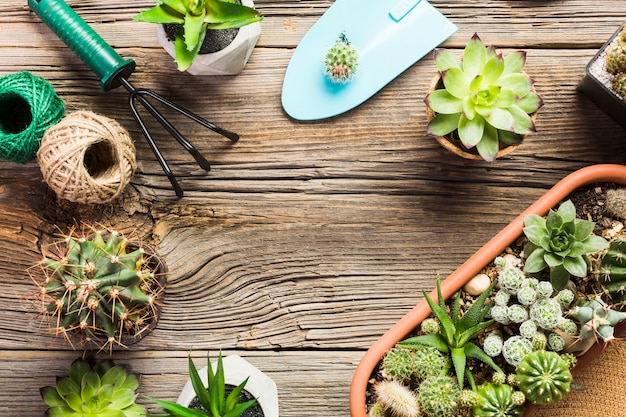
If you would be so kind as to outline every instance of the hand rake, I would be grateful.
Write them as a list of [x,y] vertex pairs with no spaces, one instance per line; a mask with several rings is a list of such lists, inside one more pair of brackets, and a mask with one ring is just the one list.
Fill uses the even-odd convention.
[[133,115],[153,152],[179,198],[183,196],[183,191],[160,151],[139,112],[136,106],[136,101],[142,106],[179,142],[182,147],[192,155],[201,168],[210,171],[210,164],[198,151],[157,109],[148,99],[151,99],[185,116],[207,128],[235,142],[240,138],[238,134],[219,127],[156,93],[149,89],[135,87],[127,80],[136,67],[134,60],[124,59],[108,44],[78,15],[62,0],[28,0],[28,5],[55,34],[100,78],[102,90],[106,92],[122,85],[129,93],[129,104]]

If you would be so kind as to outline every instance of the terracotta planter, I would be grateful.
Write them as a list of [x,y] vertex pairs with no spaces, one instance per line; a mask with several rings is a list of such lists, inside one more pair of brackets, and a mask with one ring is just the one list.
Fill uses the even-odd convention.
[[[213,53],[205,54],[200,54],[196,57],[191,66],[186,72],[195,75],[234,75],[240,73],[244,68],[253,51],[261,32],[260,22],[256,22],[240,28],[235,38],[228,46],[221,50]],[[162,25],[158,25],[157,36],[160,44],[172,58],[175,58],[175,52],[173,42],[169,40]],[[242,4],[249,7],[254,7],[253,0],[242,0]]]
[[[587,184],[598,182],[613,182],[626,185],[626,165],[595,165],[583,168],[569,175],[562,180],[510,223],[441,283],[443,297],[448,298],[461,288],[470,279],[478,273],[522,234],[523,222],[524,217],[529,214],[544,215],[577,188]],[[431,312],[426,300],[422,300],[378,340],[366,353],[357,367],[353,377],[350,393],[350,403],[351,417],[366,417],[366,390],[375,368],[386,352],[398,342],[406,338]],[[603,347],[596,344],[584,355],[578,358],[578,365],[571,371],[575,375],[601,353]],[[525,417],[533,414],[537,406],[531,405],[526,408]],[[626,329],[626,322],[622,322],[616,330],[618,335]],[[433,299],[437,299],[436,289],[429,294]]]
[[[458,138],[452,136],[456,134],[456,130],[447,136],[442,136],[432,135],[438,143],[448,151],[466,159],[482,161],[484,160],[478,153],[475,147],[470,149],[465,148]],[[521,143],[526,135],[522,135],[522,138],[518,144],[506,145],[500,144],[501,148],[496,155],[496,159],[500,158],[513,152]],[[428,92],[429,93],[443,86],[441,82],[441,75],[439,72],[432,80]],[[430,107],[426,106],[427,120],[430,122],[435,116],[435,112]],[[536,118],[536,112],[532,117]]]
[[[227,385],[237,386],[249,377],[248,381],[244,389],[257,399],[265,417],[279,417],[279,408],[277,387],[273,380],[268,377],[257,368],[244,359],[237,355],[230,355],[222,359],[224,369],[225,381]],[[196,397],[191,380],[188,380],[177,400],[177,403],[187,407]],[[207,379],[207,366],[198,371],[198,372],[206,388],[208,384]],[[214,373],[217,368],[217,362],[212,363]]]
[[626,128],[626,102],[612,90],[611,83],[613,76],[607,73],[605,69],[605,64],[606,54],[609,47],[620,33],[623,27],[622,25],[601,48],[587,65],[585,71],[585,75],[579,86],[579,90],[584,93],[587,97],[624,128]]

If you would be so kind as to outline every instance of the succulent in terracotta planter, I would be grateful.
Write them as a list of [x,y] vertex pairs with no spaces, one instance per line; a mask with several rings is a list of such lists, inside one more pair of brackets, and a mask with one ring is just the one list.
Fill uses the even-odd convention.
[[[431,85],[431,89],[425,99],[429,118],[428,133],[436,138],[447,149],[467,158],[493,161],[504,153],[503,147],[512,152],[513,147],[521,142],[525,134],[536,131],[533,116],[543,104],[542,99],[535,93],[532,79],[522,71],[526,60],[526,54],[522,51],[513,52],[505,57],[490,46],[486,46],[476,34],[466,45],[461,59],[449,50],[441,49],[435,50],[435,59],[439,73]],[[474,153],[466,152],[473,149]]]
[[587,97],[624,128],[626,128],[626,26],[622,26],[610,37],[589,62],[585,69],[585,74],[579,86],[579,90],[584,93]]
[[145,407],[135,403],[136,393],[139,383],[138,378],[123,367],[115,364],[111,361],[99,362],[95,364],[79,359],[71,364],[68,376],[58,379],[55,386],[47,386],[40,390],[43,400],[49,406],[46,415],[60,417],[91,417],[96,416],[143,417],[148,416]]
[[[547,217],[550,210],[557,211],[559,206],[571,199],[577,211],[576,217],[594,220],[601,215],[593,233],[614,242],[623,239],[623,219],[608,213],[604,208],[607,189],[623,189],[626,185],[626,167],[618,165],[596,165],[579,170],[565,178],[521,214],[444,281],[428,296],[438,303],[444,298],[446,307],[454,311],[459,291],[465,310],[479,297],[462,292],[462,288],[478,274],[488,274],[491,284],[498,282],[487,298],[495,303],[489,315],[496,323],[470,339],[494,360],[503,373],[469,358],[466,365],[476,383],[473,393],[463,389],[453,401],[462,412],[477,416],[531,416],[539,404],[552,403],[566,398],[572,378],[602,352],[606,342],[626,330],[622,303],[611,304],[611,299],[602,289],[602,283],[596,277],[606,249],[588,254],[592,268],[584,278],[572,276],[565,290],[557,290],[550,282],[550,265],[535,273],[524,273],[525,252],[524,219],[528,216]],[[427,296],[372,346],[358,365],[351,386],[350,403],[351,417],[365,417],[369,410],[379,410],[384,407],[376,404],[376,386],[386,377],[384,370],[386,356],[403,345],[404,341],[432,331],[446,332],[445,326],[419,325],[436,317]],[[402,378],[400,382],[419,394],[423,381],[413,374]],[[454,378],[454,367],[440,365],[440,375]],[[593,341],[583,351],[571,340]],[[421,412],[426,412],[422,403],[418,402]],[[598,294],[602,294],[602,302],[596,301]]]
[[[257,25],[254,31],[247,31],[234,34],[223,47],[219,57],[214,56],[206,61],[216,65],[215,72],[192,67],[201,52],[207,33],[214,39],[221,39],[220,32],[246,27],[262,20],[260,13],[255,9],[251,0],[242,1],[228,0],[159,0],[155,6],[136,15],[134,19],[140,21],[159,24],[159,35],[163,45],[166,49],[175,59],[180,71],[188,71],[193,74],[200,73],[228,73],[228,71],[241,71],[247,61],[260,33]],[[168,37],[163,25],[168,25],[174,31]],[[229,61],[237,63],[236,67],[226,65],[223,61]],[[223,58],[227,53],[231,53],[230,58]],[[210,50],[217,54],[219,50]],[[253,41],[245,40],[246,36]]]
[[42,248],[43,260],[28,271],[37,290],[36,301],[39,312],[57,334],[63,336],[73,347],[76,342],[80,348],[112,349],[117,346],[124,347],[139,340],[152,330],[156,324],[160,311],[160,303],[165,289],[166,268],[158,256],[149,246],[131,242],[114,231],[95,230],[90,233],[80,233],[73,229],[60,240]]

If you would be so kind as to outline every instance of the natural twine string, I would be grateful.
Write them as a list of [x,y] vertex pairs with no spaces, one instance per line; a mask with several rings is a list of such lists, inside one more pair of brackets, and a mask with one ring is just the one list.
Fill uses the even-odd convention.
[[46,131],[37,155],[44,181],[54,190],[58,197],[80,203],[107,203],[119,196],[131,180],[136,168],[135,147],[127,131],[116,121],[89,111],[78,111],[68,115],[59,123]]
[[56,94],[52,85],[42,78],[34,75],[29,72],[25,71],[0,77],[0,158],[22,164],[34,159],[41,140],[46,130],[61,120],[65,113],[65,107],[63,102]]

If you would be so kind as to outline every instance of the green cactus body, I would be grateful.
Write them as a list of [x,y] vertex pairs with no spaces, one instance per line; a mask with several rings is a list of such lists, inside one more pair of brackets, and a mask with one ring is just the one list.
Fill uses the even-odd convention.
[[606,57],[606,68],[607,72],[615,75],[621,73],[626,72],[626,44],[618,43],[609,50]]
[[71,344],[74,334],[82,346],[95,345],[100,348],[115,345],[123,345],[122,335],[134,335],[140,332],[154,316],[157,307],[156,302],[163,289],[157,282],[154,271],[159,267],[148,261],[142,248],[130,250],[128,239],[120,239],[117,233],[111,232],[105,241],[102,233],[97,231],[91,239],[81,238],[71,235],[64,240],[64,245],[57,245],[56,254],[45,257],[41,265],[46,279],[42,282],[35,279],[44,307],[44,313],[57,326],[56,331],[62,333]]
[[88,363],[82,360],[72,362],[68,377],[60,378],[55,386],[41,388],[41,396],[49,407],[46,415],[61,417],[82,417],[105,416],[132,417],[143,417],[147,415],[145,407],[135,404],[136,392],[138,385],[138,380],[135,375],[127,373],[125,369],[110,362],[99,363],[92,368]]
[[428,417],[454,417],[459,410],[461,390],[452,377],[446,376],[429,377],[422,382],[419,388],[419,399],[422,410]]
[[529,400],[538,404],[548,404],[560,401],[569,390],[572,377],[567,363],[555,352],[540,350],[528,354],[521,362],[516,370],[517,375],[519,379],[519,388]]
[[478,403],[473,409],[473,415],[477,417],[522,417],[524,410],[524,406],[516,403],[512,400],[514,389],[510,386],[506,384],[501,384],[485,383],[477,388],[478,398]]
[[343,84],[350,82],[356,74],[358,66],[358,52],[348,40],[343,32],[332,47],[328,50],[324,59],[324,72],[331,82]]
[[591,338],[600,339],[604,342],[608,342],[614,339],[614,327],[626,318],[626,313],[614,310],[612,310],[601,298],[597,297],[587,301],[571,310],[570,315],[572,318],[580,323],[580,338],[583,339]]
[[626,240],[620,239],[616,239],[610,243],[609,249],[601,259],[600,263],[598,279],[603,287],[607,291],[613,302],[620,302],[626,300]]
[[414,357],[414,372],[418,379],[422,380],[432,376],[445,375],[450,368],[450,359],[448,355],[445,355],[435,348],[426,345],[425,347],[416,351]]
[[406,349],[398,348],[392,348],[387,352],[383,358],[383,370],[390,376],[402,380],[410,380],[415,370],[414,361],[414,352]]

